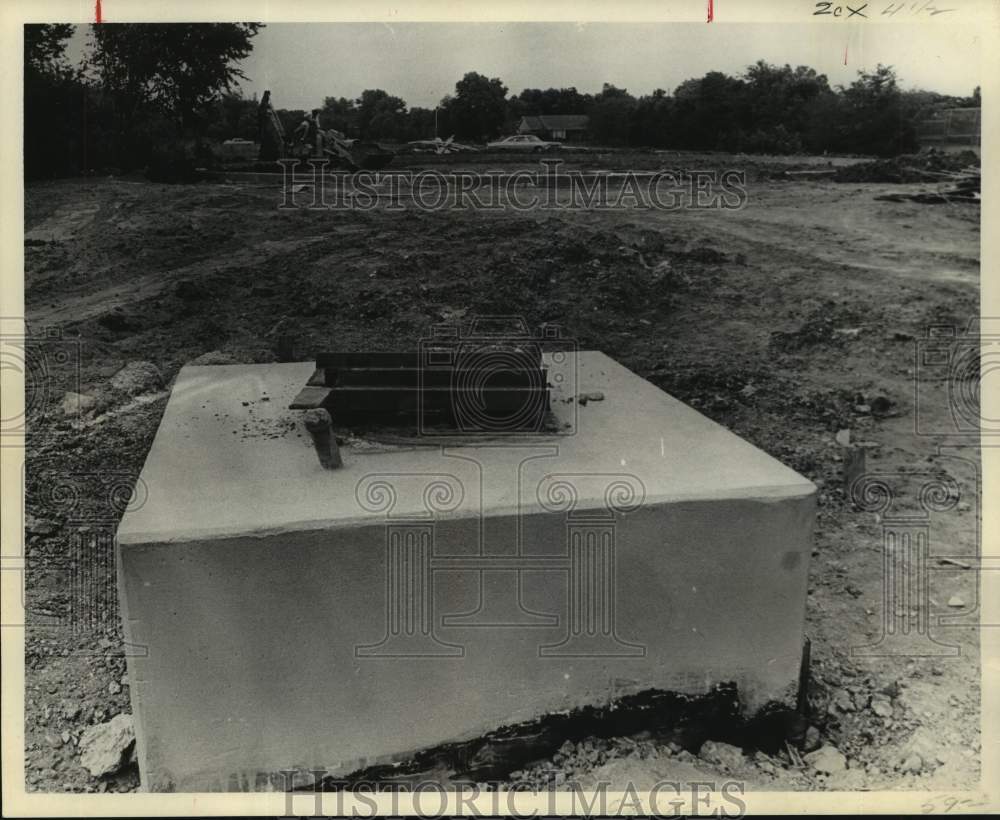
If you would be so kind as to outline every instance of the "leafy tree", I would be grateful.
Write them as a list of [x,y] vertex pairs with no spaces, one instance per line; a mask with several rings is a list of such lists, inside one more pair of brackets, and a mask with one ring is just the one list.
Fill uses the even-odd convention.
[[680,143],[678,147],[723,150],[741,150],[739,135],[750,123],[749,119],[745,82],[720,72],[709,72],[701,78],[685,81],[675,90],[676,110],[682,125],[678,128]]
[[67,41],[74,32],[74,26],[69,24],[26,24],[24,28],[24,56],[26,72],[54,75],[68,71],[64,57]]
[[341,132],[350,137],[360,136],[358,125],[358,111],[354,101],[344,97],[326,97],[322,106],[321,121],[325,128],[332,128]]
[[435,126],[435,110],[414,106],[409,109],[404,140],[433,139]]
[[627,143],[629,134],[629,123],[636,104],[635,98],[624,89],[620,89],[611,84],[605,83],[600,94],[596,95],[588,110],[591,134],[596,141],[607,144],[615,145]]
[[454,96],[444,97],[440,107],[445,111],[450,130],[461,139],[473,139],[490,138],[499,134],[505,122],[507,113],[506,96],[508,90],[498,78],[488,78],[476,72],[469,72],[456,84]]
[[872,153],[882,156],[889,156],[915,150],[917,146],[914,123],[904,116],[903,99],[893,67],[879,64],[874,72],[858,72],[859,78],[847,88],[843,90],[844,114],[842,125],[846,150],[858,153]]
[[141,105],[153,104],[175,117],[183,129],[199,129],[198,112],[225,91],[231,91],[236,79],[245,79],[245,75],[235,64],[250,54],[252,47],[251,41],[263,25],[259,23],[245,23],[102,24],[92,26],[92,46],[87,61],[103,86],[114,98],[122,126],[127,127]]
[[87,108],[87,91],[78,72],[70,67],[65,60],[66,41],[73,35],[74,26],[66,24],[30,24],[24,26],[24,166],[26,178],[70,174],[91,166],[87,153],[89,144],[86,131],[79,125]]
[[258,139],[257,111],[258,102],[244,97],[241,91],[230,93],[224,93],[206,112],[207,125],[205,130],[206,136],[219,140],[238,138],[253,140]]
[[524,116],[567,114],[585,114],[592,99],[587,95],[580,94],[574,86],[569,88],[525,89],[518,95],[511,98],[510,105],[515,111],[517,118]]
[[397,139],[404,133],[405,125],[406,103],[401,98],[393,96],[380,89],[362,91],[361,97],[356,101],[359,130],[362,137],[373,139]]
[[674,100],[662,89],[656,89],[652,95],[639,98],[632,113],[629,131],[629,144],[657,147],[668,147],[674,143],[676,121]]
[[754,125],[761,131],[781,124],[786,130],[797,134],[802,132],[805,126],[809,102],[830,90],[827,77],[804,65],[793,69],[787,64],[782,67],[772,66],[761,60],[749,68],[744,75],[746,98]]

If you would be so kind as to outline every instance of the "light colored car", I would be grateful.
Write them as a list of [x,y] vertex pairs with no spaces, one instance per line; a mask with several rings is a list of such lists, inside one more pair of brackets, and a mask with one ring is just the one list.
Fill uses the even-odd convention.
[[557,148],[561,145],[556,142],[545,141],[535,135],[515,135],[499,140],[487,143],[487,149],[492,150],[535,151],[545,151],[553,148]]

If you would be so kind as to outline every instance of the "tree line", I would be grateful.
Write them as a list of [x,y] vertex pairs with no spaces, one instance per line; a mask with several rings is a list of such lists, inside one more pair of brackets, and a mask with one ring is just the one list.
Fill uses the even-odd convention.
[[[464,141],[481,141],[514,131],[522,116],[580,113],[589,117],[589,140],[599,145],[760,153],[844,153],[888,156],[916,149],[916,124],[942,108],[979,106],[979,88],[966,98],[901,88],[893,67],[880,65],[846,86],[830,86],[827,77],[806,66],[775,66],[760,60],[735,77],[716,70],[680,83],[671,93],[663,89],[639,97],[608,83],[597,93],[583,93],[574,88],[525,89],[512,95],[501,79],[467,72],[435,109],[408,105],[403,99],[379,88],[364,90],[358,98],[326,97],[319,106],[323,125],[355,138],[396,142],[452,136]],[[258,131],[257,101],[243,96],[238,81],[246,78],[237,64],[251,52],[260,24],[121,24],[93,26],[83,65],[70,67],[64,56],[72,25],[25,25],[25,166],[27,176],[72,174],[93,169],[144,167],[157,160],[157,153],[184,141],[196,147],[234,137],[256,139]],[[288,134],[307,115],[305,110],[276,108]]]

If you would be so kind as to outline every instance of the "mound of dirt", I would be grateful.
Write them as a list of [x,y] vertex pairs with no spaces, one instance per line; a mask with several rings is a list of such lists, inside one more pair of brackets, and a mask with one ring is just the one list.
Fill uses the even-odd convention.
[[979,168],[981,159],[972,151],[968,150],[952,153],[940,152],[933,149],[925,152],[872,161],[840,168],[830,177],[836,182],[906,183],[941,181],[943,173],[960,173],[972,167]]

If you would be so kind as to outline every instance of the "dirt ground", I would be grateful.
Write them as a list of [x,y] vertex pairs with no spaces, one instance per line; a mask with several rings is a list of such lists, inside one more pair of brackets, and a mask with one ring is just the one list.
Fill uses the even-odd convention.
[[[26,775],[29,790],[128,791],[139,786],[135,766],[98,780],[80,765],[80,732],[130,709],[108,541],[154,435],[171,381],[183,364],[210,352],[248,363],[275,360],[279,336],[290,335],[298,360],[324,349],[412,348],[432,324],[487,314],[519,314],[530,323],[557,322],[584,348],[598,348],[816,482],[820,492],[806,621],[813,652],[810,715],[820,741],[846,755],[848,769],[825,776],[790,753],[754,753],[728,765],[649,736],[579,744],[513,774],[511,781],[545,787],[603,777],[640,783],[688,766],[735,777],[758,789],[962,789],[978,783],[980,751],[979,666],[977,631],[978,455],[962,438],[917,435],[916,418],[929,431],[953,429],[945,372],[920,370],[917,353],[929,325],[966,326],[979,312],[979,208],[970,204],[934,205],[877,201],[875,195],[919,186],[789,181],[751,174],[746,207],[738,211],[496,212],[280,211],[275,188],[234,184],[155,185],[138,180],[71,180],[28,186],[25,195],[26,313],[33,335],[47,336],[45,351],[66,349],[80,368],[50,366],[36,387],[29,424],[26,506]],[[883,519],[845,497],[843,472],[845,429],[867,454],[867,471],[886,475],[900,509],[920,513],[919,492],[930,480],[953,478],[961,489],[960,501],[930,515],[929,634],[918,626],[929,611],[916,605],[888,613],[913,627],[914,641],[901,655],[883,635]],[[111,385],[120,367],[139,360],[155,363],[161,377]],[[86,394],[97,402],[79,417],[59,409],[66,390]]]

